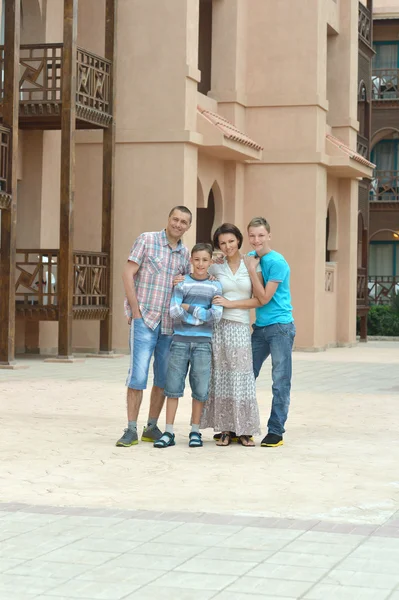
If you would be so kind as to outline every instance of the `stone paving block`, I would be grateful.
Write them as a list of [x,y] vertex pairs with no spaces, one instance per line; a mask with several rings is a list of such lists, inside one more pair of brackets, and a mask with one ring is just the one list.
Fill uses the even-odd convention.
[[253,539],[249,536],[242,537],[236,536],[232,536],[224,540],[215,543],[214,545],[223,548],[233,548],[246,549],[256,551],[268,552],[269,556],[285,547],[292,542],[288,540],[284,540],[272,539],[265,536],[263,540],[258,538]]
[[313,589],[304,596],[304,599],[309,600],[387,600],[390,596],[390,592],[386,590],[372,589],[357,587],[349,587],[337,585],[330,585],[322,583],[316,585]]
[[0,560],[4,557],[9,558],[14,558],[28,560],[34,559],[46,555],[59,549],[60,540],[51,540],[35,545],[24,545],[16,543],[11,543],[18,538],[12,538],[12,539],[2,543],[0,546]]
[[386,589],[393,590],[399,583],[399,565],[396,574],[388,574],[357,572],[344,570],[341,565],[336,569],[333,570],[324,578],[323,583],[336,585],[337,584],[345,586],[353,586],[380,589]]
[[267,594],[270,596],[277,598],[281,596],[296,597],[302,596],[306,592],[313,586],[313,583],[300,581],[280,581],[276,579],[268,578],[258,578],[246,576],[240,578],[226,589],[227,592],[238,592],[250,594],[258,594]]
[[255,563],[260,563],[267,559],[270,555],[270,551],[252,550],[240,548],[230,548],[214,547],[202,551],[198,558],[215,559],[250,562]]
[[106,564],[110,566],[116,565],[120,567],[136,569],[151,570],[155,569],[157,570],[168,571],[177,567],[187,560],[187,559],[181,556],[169,556],[167,551],[165,551],[163,556],[161,555],[152,556],[149,554],[141,554],[132,552],[121,555]]
[[163,600],[209,600],[214,598],[215,590],[209,590],[187,589],[167,587],[158,587],[154,585],[150,585],[142,588],[122,600],[156,600],[154,599]]
[[[212,597],[212,600],[248,600],[248,594],[244,593],[227,591],[224,591]],[[253,600],[277,600],[275,596],[265,595],[256,593],[256,595],[252,595]],[[297,597],[278,596],[278,600],[297,600]]]
[[332,532],[330,533],[318,531],[308,531],[302,535],[299,539],[300,542],[313,542],[329,544],[334,544],[354,547],[364,542],[365,538],[364,536],[354,535],[340,534]]
[[98,551],[105,552],[114,552],[118,554],[130,551],[133,551],[143,543],[141,541],[125,540],[122,539],[118,540],[114,540],[92,537],[87,537],[72,542],[68,547],[72,549],[93,551],[94,552]]
[[53,562],[66,562],[74,564],[83,564],[96,566],[104,563],[115,557],[115,553],[107,552],[98,552],[74,549],[69,546],[47,553],[46,555],[46,560]]
[[236,576],[228,575],[203,574],[179,572],[173,571],[164,575],[157,580],[156,585],[160,587],[184,589],[211,590],[218,591],[233,583],[237,578]]
[[[188,559],[203,552],[207,548],[203,546],[189,545],[191,546],[177,544],[173,543],[168,545],[167,550],[167,556],[181,558],[184,560]],[[142,555],[149,555],[154,557],[161,556],[165,556],[165,544],[163,543],[147,542],[149,543],[143,543],[131,551],[133,554]]]
[[167,572],[163,570],[159,570],[155,568],[151,569],[142,569],[125,566],[116,560],[88,570],[83,573],[76,578],[77,580],[88,581],[103,581],[112,582],[125,581],[133,584],[137,586],[142,586],[155,580]]
[[123,525],[119,524],[105,529],[103,528],[100,533],[95,532],[91,534],[91,537],[105,538],[112,539],[117,539],[121,538],[125,540],[140,541],[146,542],[164,534],[169,534],[169,532],[179,527],[179,523],[162,521],[154,521],[133,520],[129,521],[125,521]]
[[316,567],[309,567],[285,565],[280,565],[264,562],[247,573],[247,576],[252,577],[263,577],[282,580],[289,580],[311,582],[316,582],[321,579],[328,573],[328,569],[323,569]]
[[104,582],[92,581],[72,580],[62,584],[51,590],[51,595],[56,598],[61,596],[70,599],[79,599],[102,600],[120,600],[135,591],[138,588],[131,582],[119,582],[113,581],[109,583]]
[[240,526],[224,525],[218,525],[198,523],[186,523],[179,526],[173,531],[173,535],[185,534],[194,535],[192,536],[201,535],[211,535],[216,536],[221,535],[225,537],[232,535],[236,535],[244,528]]
[[218,535],[219,536],[209,535],[204,535],[178,534],[174,532],[153,538],[152,541],[166,545],[169,547],[169,544],[173,544],[198,546],[209,547],[217,545],[224,542],[228,536]]
[[329,569],[341,561],[340,557],[323,554],[310,554],[283,551],[273,554],[264,562],[272,564],[277,564],[291,566],[296,566],[311,567]]
[[364,573],[390,574],[394,575],[398,573],[399,569],[397,560],[393,560],[388,558],[384,560],[364,558],[354,558],[350,556],[341,562],[339,566],[340,570],[352,571]]
[[51,578],[44,579],[40,577],[24,576],[16,575],[3,574],[0,575],[0,598],[4,598],[6,595],[11,593],[20,594],[26,593],[30,595],[40,594],[57,586],[61,582],[57,579]]
[[18,566],[26,562],[22,559],[5,558],[1,558],[0,561],[0,573],[5,572]]
[[36,577],[47,578],[61,579],[66,581],[81,574],[90,569],[90,565],[85,565],[66,563],[54,562],[38,559],[27,561],[8,570],[6,574],[11,575],[32,576]]
[[255,563],[234,561],[230,560],[224,560],[206,559],[199,556],[197,556],[175,568],[175,571],[189,572],[194,573],[236,575],[241,576],[257,565]]
[[285,551],[290,552],[300,552],[300,553],[321,555],[326,554],[330,556],[336,556],[339,558],[343,558],[351,552],[351,547],[346,544],[329,544],[317,542],[312,542],[297,540],[285,546]]

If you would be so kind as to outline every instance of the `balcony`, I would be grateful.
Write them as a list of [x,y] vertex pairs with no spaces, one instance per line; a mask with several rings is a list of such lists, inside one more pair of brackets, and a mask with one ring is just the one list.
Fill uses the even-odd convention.
[[0,209],[8,209],[11,202],[11,197],[8,192],[10,188],[9,182],[10,164],[10,131],[6,128],[0,125]]
[[399,171],[381,170],[374,171],[374,176],[370,186],[370,202],[387,203],[395,203],[399,202]]
[[393,296],[399,294],[399,276],[374,276],[368,278],[368,302],[372,305],[390,305],[392,301]]
[[372,21],[371,14],[368,8],[359,1],[358,14],[358,31],[359,39],[361,40],[371,48],[372,42]]
[[398,81],[399,69],[395,68],[384,69],[373,69],[372,74],[372,98],[373,102],[380,102],[388,104],[399,100]]
[[[16,270],[16,314],[18,318],[25,317],[40,320],[58,321],[58,272],[59,250],[41,249],[26,249],[17,251]],[[101,320],[105,319],[109,311],[109,299],[107,295],[109,271],[109,262],[107,253],[96,252],[75,251],[73,255],[74,275],[73,306],[73,319],[82,319]]]
[[[20,110],[19,121],[21,129],[61,129],[63,44],[41,44],[39,45],[23,45],[20,49]],[[82,129],[105,128],[109,126],[112,120],[111,105],[111,83],[110,78],[112,66],[111,61],[79,48],[77,52],[76,101],[76,127]],[[1,102],[4,95],[4,46],[0,46],[0,69],[2,73],[0,84],[0,117],[1,115]]]

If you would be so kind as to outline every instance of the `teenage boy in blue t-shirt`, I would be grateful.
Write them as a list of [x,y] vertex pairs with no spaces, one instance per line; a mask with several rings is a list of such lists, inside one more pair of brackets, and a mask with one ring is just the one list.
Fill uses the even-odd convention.
[[290,268],[284,257],[270,247],[271,236],[269,223],[262,217],[256,217],[248,224],[248,231],[249,241],[254,251],[244,258],[253,286],[253,294],[262,305],[256,309],[256,321],[253,326],[252,343],[254,377],[258,377],[261,368],[265,360],[271,355],[272,366],[273,396],[271,413],[268,423],[268,433],[262,441],[260,446],[269,447],[275,447],[283,444],[284,426],[289,412],[292,369],[292,351],[294,339],[296,332],[292,312],[290,286]]

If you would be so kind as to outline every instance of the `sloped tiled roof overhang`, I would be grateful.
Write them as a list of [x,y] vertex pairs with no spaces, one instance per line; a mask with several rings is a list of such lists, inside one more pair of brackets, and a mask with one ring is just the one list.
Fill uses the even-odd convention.
[[[338,170],[347,177],[367,177],[371,178],[373,170],[376,166],[354,150],[350,148],[338,138],[330,134],[326,134],[326,139],[336,150],[333,155],[327,148],[327,153],[330,157],[330,166]],[[355,167],[351,161],[355,161],[359,166]]]
[[230,139],[248,146],[257,150],[263,150],[263,147],[250,138],[244,133],[242,132],[228,120],[218,114],[202,108],[198,105],[198,111],[207,119],[221,131],[226,138]]

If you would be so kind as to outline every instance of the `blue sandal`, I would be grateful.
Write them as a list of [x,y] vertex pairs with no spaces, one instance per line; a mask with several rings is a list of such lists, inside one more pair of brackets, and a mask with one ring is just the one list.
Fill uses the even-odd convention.
[[198,447],[202,447],[203,445],[201,433],[197,432],[191,432],[189,435],[189,447],[194,448]]
[[154,442],[154,448],[164,448],[168,447],[176,445],[175,444],[175,435],[168,432],[164,432],[160,438]]

